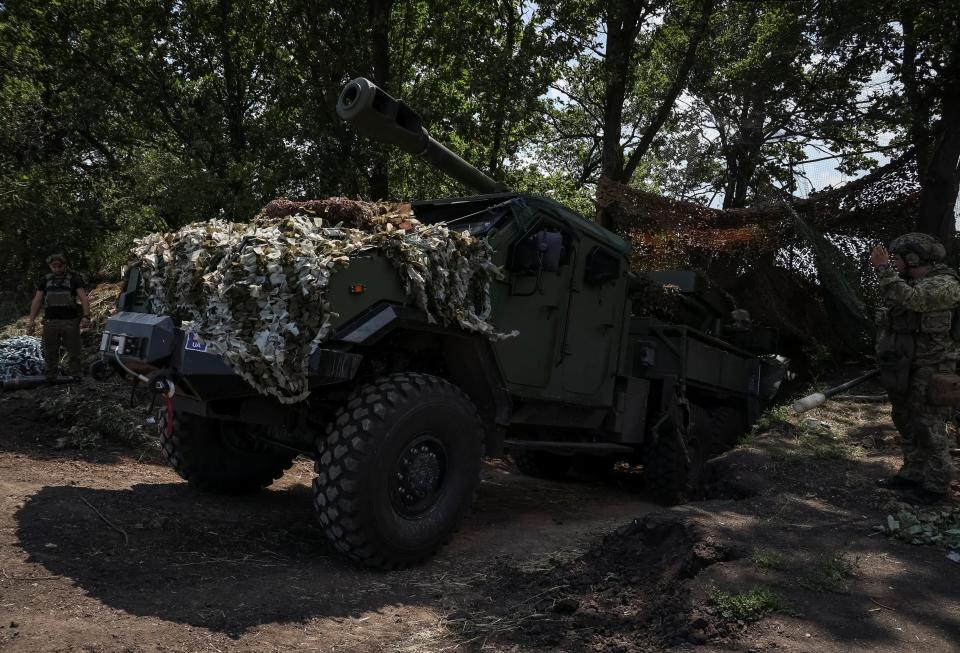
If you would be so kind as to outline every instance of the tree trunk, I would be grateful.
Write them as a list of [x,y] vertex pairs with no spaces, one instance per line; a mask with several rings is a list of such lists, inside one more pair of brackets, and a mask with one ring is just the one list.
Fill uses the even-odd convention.
[[[609,0],[607,4],[606,18],[607,38],[605,58],[603,62],[604,82],[604,96],[600,177],[622,182],[623,162],[621,135],[623,120],[623,107],[631,74],[631,64],[635,41],[639,31],[643,2],[621,2]],[[596,220],[600,225],[608,228],[612,228],[612,218],[604,208],[600,207],[597,212]]]
[[511,81],[511,74],[517,37],[517,29],[520,18],[517,14],[513,0],[505,0],[504,4],[506,28],[505,41],[502,58],[503,65],[502,69],[504,78],[500,81],[498,99],[495,105],[495,113],[492,126],[492,135],[488,161],[488,173],[495,178],[499,178],[503,159],[503,150],[506,133],[506,105],[510,101]]
[[244,112],[245,90],[239,63],[234,58],[235,41],[230,36],[231,10],[232,4],[226,0],[221,0],[219,4],[220,28],[219,40],[223,67],[224,99],[224,115],[227,125],[230,158],[234,165],[232,171],[228,165],[224,171],[231,194],[231,204],[227,208],[229,217],[236,220],[243,218],[244,200],[249,194],[248,180],[237,175],[246,156],[246,135],[244,121]]
[[954,45],[954,54],[945,74],[941,98],[941,118],[934,131],[934,137],[928,161],[920,160],[920,176],[921,194],[917,225],[917,230],[937,236],[948,248],[954,263],[956,255],[954,244],[956,229],[955,207],[960,186],[960,78],[960,42]]
[[[370,68],[373,81],[387,92],[393,92],[390,65],[390,21],[394,0],[370,0],[368,13],[371,32],[370,55]],[[371,196],[375,199],[390,199],[390,188],[387,162],[384,157],[377,157],[373,162],[372,172],[370,177],[371,185]]]
[[[607,35],[606,54],[603,67],[605,84],[600,177],[620,183],[628,184],[640,162],[669,116],[676,99],[686,86],[686,82],[695,62],[696,51],[706,31],[713,8],[713,0],[702,0],[699,23],[690,35],[686,51],[674,75],[673,81],[665,96],[651,118],[637,145],[626,160],[621,139],[623,124],[623,107],[627,91],[633,84],[633,56],[637,37],[644,21],[649,14],[650,8],[645,1],[623,2],[609,0],[606,16]],[[612,227],[612,215],[603,207],[598,207],[596,221],[607,229]]]

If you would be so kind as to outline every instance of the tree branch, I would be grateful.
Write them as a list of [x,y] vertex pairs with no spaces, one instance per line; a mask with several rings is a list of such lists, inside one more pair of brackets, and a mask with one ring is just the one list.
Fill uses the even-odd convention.
[[636,169],[641,159],[646,153],[653,141],[672,111],[675,101],[685,87],[689,76],[695,62],[697,50],[706,33],[714,7],[714,0],[703,0],[700,16],[700,20],[695,32],[690,38],[685,55],[671,86],[653,119],[644,132],[636,148],[632,151],[622,173],[624,181],[629,181]]

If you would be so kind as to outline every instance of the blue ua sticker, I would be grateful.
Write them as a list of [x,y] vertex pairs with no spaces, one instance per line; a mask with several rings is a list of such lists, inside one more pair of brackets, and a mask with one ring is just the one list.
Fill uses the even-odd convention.
[[186,350],[201,352],[205,352],[208,346],[200,341],[193,332],[188,332],[185,347]]

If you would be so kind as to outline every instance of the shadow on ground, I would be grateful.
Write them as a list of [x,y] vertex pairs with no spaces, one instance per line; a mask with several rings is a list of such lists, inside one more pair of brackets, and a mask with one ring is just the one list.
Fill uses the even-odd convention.
[[312,516],[308,489],[303,486],[242,498],[201,495],[185,484],[136,485],[131,490],[102,490],[67,486],[45,487],[30,498],[16,514],[17,534],[31,562],[39,562],[53,573],[69,577],[86,592],[110,606],[140,616],[152,616],[236,635],[258,624],[307,620],[312,617],[355,615],[412,597],[396,576],[358,570],[334,555]]
[[92,597],[109,606],[139,616],[149,616],[217,631],[235,638],[260,624],[304,622],[317,617],[356,617],[400,604],[433,606],[443,613],[458,607],[457,593],[468,594],[487,582],[494,567],[513,554],[522,557],[571,545],[577,536],[600,526],[603,518],[617,524],[651,508],[637,492],[606,482],[578,481],[558,483],[527,478],[487,466],[476,511],[455,536],[455,544],[421,567],[387,573],[358,568],[333,551],[314,519],[310,488],[302,483],[249,496],[231,497],[199,493],[185,483],[138,484],[129,489],[95,489],[65,485],[44,487],[28,499],[14,516],[19,542],[31,562],[40,563],[53,574],[65,576]]

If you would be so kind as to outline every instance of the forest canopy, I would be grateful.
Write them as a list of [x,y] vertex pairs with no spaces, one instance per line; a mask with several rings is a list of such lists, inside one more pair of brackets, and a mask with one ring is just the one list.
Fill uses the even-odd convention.
[[348,3],[310,0],[18,0],[0,3],[0,268],[6,289],[28,286],[51,251],[65,251],[78,269],[94,276],[115,276],[136,237],[206,219],[247,220],[274,197],[301,199],[340,196],[396,200],[470,193],[416,159],[359,138],[334,114],[336,98],[346,80],[363,75],[419,110],[434,137],[515,190],[551,195],[611,227],[615,216],[596,198],[600,178],[639,191],[727,210],[804,196],[804,162],[822,159],[849,177],[865,174],[892,161],[908,160],[918,187],[913,226],[953,242],[960,151],[960,5],[953,0],[818,0],[745,2],[737,0],[470,0],[360,0]]

